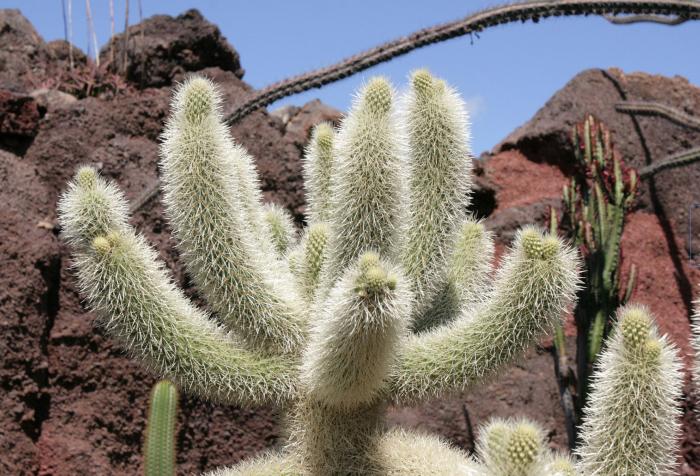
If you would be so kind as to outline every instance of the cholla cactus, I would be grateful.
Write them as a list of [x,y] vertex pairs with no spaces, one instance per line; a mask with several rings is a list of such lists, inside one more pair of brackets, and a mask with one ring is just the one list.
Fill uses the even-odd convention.
[[581,446],[576,450],[581,458],[581,467],[585,475],[621,476],[633,474],[674,475],[680,428],[680,410],[678,405],[682,389],[681,363],[677,351],[664,337],[660,337],[652,318],[644,307],[630,305],[619,309],[617,317],[618,322],[598,363],[581,432]]
[[681,363],[676,349],[668,343],[665,337],[659,337],[652,318],[644,307],[630,305],[620,309],[615,327],[593,375],[592,391],[582,427],[581,444],[576,450],[581,461],[576,462],[563,455],[552,454],[544,449],[544,435],[537,425],[526,421],[493,420],[481,430],[478,443],[478,474],[488,476],[587,476],[674,475],[680,433],[679,402],[682,386]]
[[545,435],[542,429],[536,424],[525,419],[515,420],[494,419],[483,427],[480,433],[477,445],[479,456],[479,476],[577,476],[575,462],[567,456],[548,452],[545,447]]
[[493,245],[483,226],[467,215],[470,167],[466,112],[456,92],[424,70],[413,74],[410,91],[399,101],[386,79],[373,79],[363,88],[338,133],[324,124],[315,131],[305,160],[310,226],[298,242],[284,215],[263,206],[252,158],[232,140],[221,118],[219,94],[210,82],[201,78],[188,79],[177,91],[162,150],[162,173],[166,209],[186,266],[217,318],[195,308],[174,285],[152,249],[128,224],[123,194],[88,167],[81,168],[59,204],[65,237],[73,247],[80,287],[106,329],[150,369],[174,380],[182,390],[210,400],[238,405],[274,404],[284,409],[287,438],[281,450],[216,474],[479,474],[479,466],[464,454],[435,438],[402,431],[385,431],[383,420],[385,404],[413,404],[422,400],[469,389],[517,358],[526,348],[551,329],[573,297],[579,281],[576,253],[557,239],[534,228],[522,229],[493,279],[490,267]]

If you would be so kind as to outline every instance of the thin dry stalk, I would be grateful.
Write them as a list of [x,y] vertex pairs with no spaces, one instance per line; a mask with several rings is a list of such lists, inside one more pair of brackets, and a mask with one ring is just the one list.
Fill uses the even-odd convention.
[[88,25],[88,33],[89,37],[88,42],[88,53],[90,50],[90,40],[92,40],[92,47],[95,63],[98,68],[100,63],[98,48],[96,33],[93,20],[91,9],[91,5],[90,0],[86,0],[86,14]]
[[124,29],[123,50],[123,60],[122,64],[123,72],[124,77],[126,77],[127,72],[128,52],[127,54],[128,47],[129,31],[128,33],[129,21],[129,0],[126,0],[125,5],[125,25]]
[[115,25],[114,4],[114,0],[109,0],[110,27],[110,64],[114,64],[114,43],[113,39],[115,34]]
[[67,0],[67,37],[69,52],[69,66],[72,71],[74,67],[74,61],[72,45],[72,0]]

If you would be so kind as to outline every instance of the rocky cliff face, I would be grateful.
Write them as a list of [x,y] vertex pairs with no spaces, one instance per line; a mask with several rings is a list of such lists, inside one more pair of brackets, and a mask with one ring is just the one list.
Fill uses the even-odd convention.
[[[156,16],[130,28],[128,37],[116,37],[104,50],[101,58],[111,64],[99,79],[107,85],[95,89],[75,88],[85,76],[67,75],[68,47],[64,42],[45,43],[18,11],[0,10],[0,325],[0,474],[29,475],[138,474],[148,393],[155,380],[93,326],[93,316],[83,308],[71,271],[68,254],[58,238],[55,207],[60,191],[79,164],[90,163],[118,182],[130,200],[140,199],[157,179],[158,139],[168,108],[171,85],[194,70],[219,82],[230,107],[250,93],[237,52],[196,10],[177,17]],[[609,71],[587,71],[577,76],[528,123],[506,139],[491,156],[477,163],[477,209],[506,243],[518,225],[542,221],[550,204],[556,205],[569,165],[568,128],[588,111],[597,115],[613,129],[616,142],[633,165],[642,165],[689,145],[700,145],[699,134],[647,116],[636,120],[610,109],[621,97],[661,100],[700,116],[700,91],[683,80]],[[662,318],[662,326],[687,353],[688,309],[692,288],[700,276],[684,259],[682,235],[686,202],[700,199],[692,185],[700,172],[697,165],[680,170],[662,172],[655,179],[655,190],[647,189],[626,233],[627,258],[641,265],[637,296]],[[415,409],[394,409],[391,421],[441,433],[466,449],[472,444],[466,430],[464,402],[474,426],[494,415],[529,415],[547,427],[554,447],[564,445],[563,422],[546,342],[494,383],[465,397],[431,403]],[[183,396],[178,424],[178,468],[185,475],[237,462],[275,444],[280,434],[276,417],[270,410],[221,407]],[[300,158],[311,126],[323,120],[339,121],[339,112],[315,101],[301,108],[286,108],[271,114],[260,110],[233,127],[232,133],[256,158],[266,199],[283,204],[301,221],[304,207]],[[183,272],[157,195],[136,211],[131,222],[156,246],[178,282],[197,301],[198,297]],[[700,461],[690,416],[686,424],[684,474],[693,474]],[[86,66],[85,55],[73,50],[76,71]],[[112,73],[126,71],[126,80]]]

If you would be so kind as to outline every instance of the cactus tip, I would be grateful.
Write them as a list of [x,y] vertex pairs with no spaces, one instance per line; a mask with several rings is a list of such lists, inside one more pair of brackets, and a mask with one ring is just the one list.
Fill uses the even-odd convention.
[[647,345],[649,337],[651,326],[650,318],[643,308],[638,307],[634,307],[625,311],[622,315],[620,326],[625,347],[629,349],[640,349]]
[[387,114],[391,108],[393,95],[391,85],[386,79],[379,77],[371,80],[364,91],[364,102],[367,107],[372,113],[382,115]]
[[100,254],[104,254],[108,253],[111,249],[112,245],[109,240],[106,236],[98,236],[92,241],[92,246],[95,251]]
[[87,166],[83,166],[77,171],[75,179],[78,185],[84,189],[88,190],[93,189],[97,181],[97,173],[93,167]]
[[540,233],[533,228],[523,230],[522,234],[521,243],[523,249],[527,257],[531,259],[539,259],[542,257],[544,249],[542,237]]
[[326,151],[330,150],[332,146],[334,132],[332,126],[327,123],[320,123],[315,127],[314,132],[315,139],[317,144],[319,148]]
[[180,104],[186,119],[191,122],[198,122],[202,120],[216,109],[218,100],[216,90],[213,84],[208,79],[201,77],[194,77],[186,82],[181,88],[181,92]]
[[534,425],[524,422],[517,425],[514,429],[511,435],[508,448],[508,453],[510,460],[516,463],[520,467],[526,467],[536,460],[539,454],[541,446],[541,439],[539,430]]

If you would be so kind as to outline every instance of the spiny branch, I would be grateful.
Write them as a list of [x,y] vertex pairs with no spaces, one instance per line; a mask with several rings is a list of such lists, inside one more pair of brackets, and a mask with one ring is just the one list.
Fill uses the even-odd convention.
[[423,29],[406,36],[385,43],[345,59],[335,64],[280,81],[256,92],[226,117],[226,121],[230,124],[238,121],[253,111],[266,106],[279,99],[336,81],[422,47],[468,34],[477,33],[494,26],[519,21],[523,22],[530,21],[537,22],[541,19],[553,16],[594,15],[616,15],[621,14],[644,15],[672,15],[685,20],[697,20],[700,16],[700,3],[693,0],[662,0],[650,1],[626,0],[609,1],[603,0],[564,0],[553,2],[549,0],[540,0],[517,3],[483,10],[459,20]]
[[700,118],[686,114],[677,109],[661,103],[639,101],[639,102],[628,101],[615,104],[616,111],[636,115],[654,115],[663,117],[679,125],[700,131]]
[[[691,0],[659,0],[652,2],[641,2],[634,0],[621,0],[610,2],[599,0],[565,0],[557,2],[541,0],[519,3],[482,10],[460,20],[423,29],[404,37],[393,40],[352,56],[332,65],[283,80],[257,91],[247,100],[226,117],[226,122],[232,124],[239,121],[254,111],[282,98],[331,83],[422,47],[461,36],[482,31],[492,26],[519,21],[529,21],[537,22],[542,18],[553,16],[590,15],[613,15],[622,13],[639,14],[675,15],[679,18],[696,20],[700,18],[700,4]],[[160,181],[156,179],[131,207],[131,213],[137,211],[157,194]]]
[[639,175],[641,179],[646,179],[663,170],[674,168],[691,164],[700,160],[700,147],[696,147],[671,155],[663,160],[655,162],[639,170]]
[[679,25],[686,22],[688,18],[658,15],[639,15],[619,16],[605,15],[604,18],[611,23],[617,25],[624,25],[640,23],[654,23],[671,26]]

